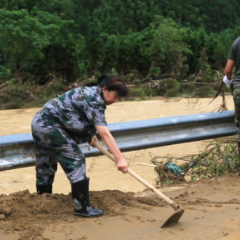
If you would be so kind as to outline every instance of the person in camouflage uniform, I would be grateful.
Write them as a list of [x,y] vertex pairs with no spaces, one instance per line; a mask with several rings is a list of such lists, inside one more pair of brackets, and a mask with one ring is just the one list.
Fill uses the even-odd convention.
[[57,170],[57,163],[61,163],[60,164],[71,184],[72,188],[72,195],[75,205],[74,214],[87,217],[96,217],[103,214],[103,210],[92,208],[89,202],[89,179],[86,175],[86,169],[85,158],[78,145],[85,142],[92,143],[97,140],[96,135],[97,130],[99,135],[118,162],[118,169],[126,174],[128,165],[117,145],[108,128],[105,116],[106,105],[109,105],[117,101],[119,97],[127,95],[128,91],[124,81],[119,76],[109,76],[103,75],[98,78],[98,83],[91,82],[82,87],[79,87],[69,91],[56,98],[49,101],[37,112],[32,121],[32,134],[35,146],[36,162],[36,185],[38,194],[51,193],[55,174]]
[[[231,86],[233,90],[233,96],[235,112],[235,120],[237,128],[240,129],[240,37],[238,37],[233,43],[230,50],[227,62],[224,71],[225,75],[226,74],[223,79],[223,81],[229,89],[230,85]],[[237,137],[238,152],[239,160],[239,164],[240,162],[240,132],[238,132]],[[233,76],[233,70],[235,68],[234,78]],[[239,168],[239,177],[240,175],[240,166]]]

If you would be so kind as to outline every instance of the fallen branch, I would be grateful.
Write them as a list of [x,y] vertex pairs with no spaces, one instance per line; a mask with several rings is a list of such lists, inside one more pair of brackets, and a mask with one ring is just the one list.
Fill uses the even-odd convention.
[[7,85],[5,82],[4,84],[0,85],[0,89],[1,88]]
[[143,163],[137,163],[137,165],[140,165],[152,167],[156,167],[156,165],[149,164]]
[[[221,83],[218,91],[214,97],[209,103],[208,105],[214,101],[219,95],[221,92],[222,98],[222,106],[221,104],[218,110],[219,111],[227,111],[228,109],[226,103],[225,95],[224,90],[224,82],[222,81]],[[233,87],[231,84],[231,90],[233,93]]]

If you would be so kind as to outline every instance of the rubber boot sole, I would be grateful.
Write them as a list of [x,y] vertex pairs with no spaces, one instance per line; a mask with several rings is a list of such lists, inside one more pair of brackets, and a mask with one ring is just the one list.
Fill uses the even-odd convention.
[[88,218],[90,218],[99,217],[103,215],[103,212],[98,214],[99,215],[92,215],[81,213],[74,212],[74,215],[77,216]]

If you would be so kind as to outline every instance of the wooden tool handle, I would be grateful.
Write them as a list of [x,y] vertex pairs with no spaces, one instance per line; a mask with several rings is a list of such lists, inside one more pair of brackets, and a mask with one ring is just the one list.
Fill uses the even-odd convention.
[[149,164],[145,163],[137,163],[137,165],[140,165],[152,167],[156,167],[156,165]]
[[[133,177],[141,183],[152,191],[156,193],[161,199],[165,200],[168,204],[172,205],[175,203],[172,200],[159,191],[153,186],[146,181],[132,170],[128,167],[128,168],[127,172]],[[93,145],[94,146],[101,152],[113,161],[113,162],[117,163],[117,161],[113,155],[111,154],[101,146],[98,142],[94,142]]]

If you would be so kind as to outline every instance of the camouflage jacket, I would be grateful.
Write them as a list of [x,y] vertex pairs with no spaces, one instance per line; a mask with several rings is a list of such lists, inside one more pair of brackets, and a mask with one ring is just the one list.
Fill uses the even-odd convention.
[[39,112],[35,116],[36,122],[42,127],[55,126],[60,127],[67,131],[75,140],[79,139],[84,140],[79,142],[84,142],[89,140],[92,136],[96,134],[95,125],[102,126],[106,126],[107,124],[105,117],[105,112],[106,106],[104,101],[101,87],[82,87],[76,88],[65,93],[58,97],[47,102]]

